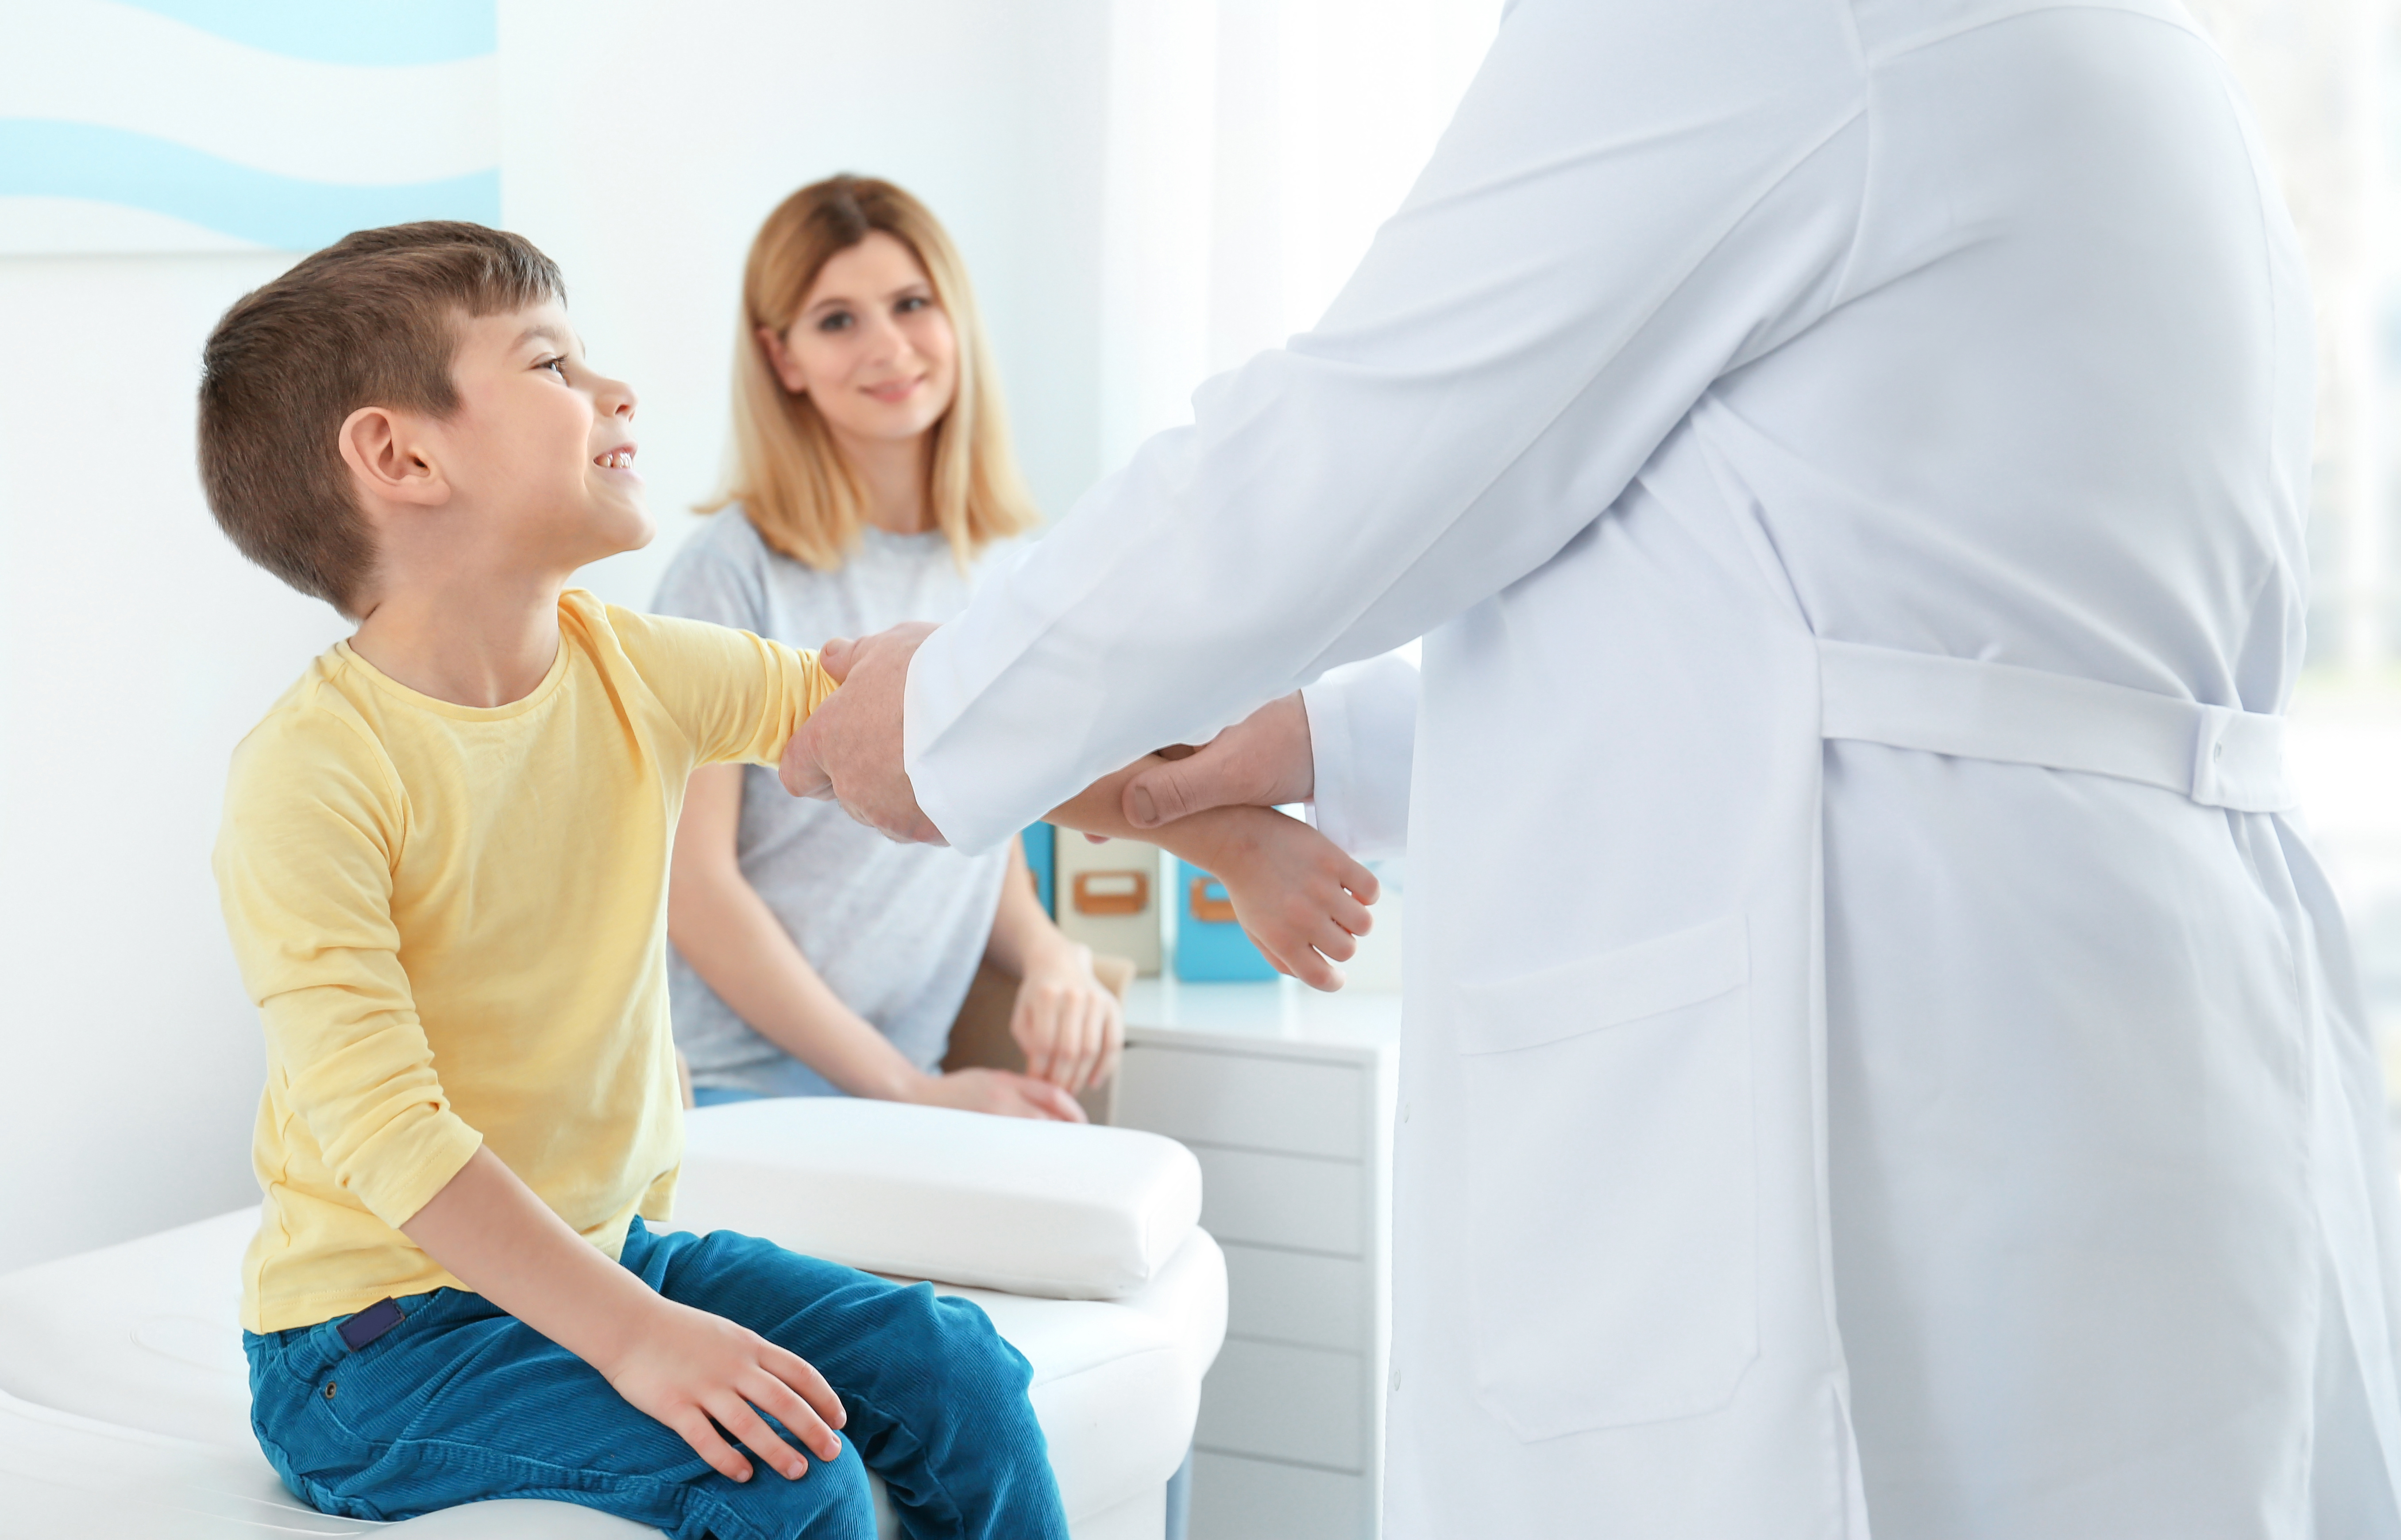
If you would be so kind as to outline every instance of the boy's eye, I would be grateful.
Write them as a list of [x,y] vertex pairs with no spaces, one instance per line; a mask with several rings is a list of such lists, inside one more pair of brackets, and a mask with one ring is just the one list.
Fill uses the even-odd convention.
[[542,361],[536,366],[538,370],[548,370],[554,372],[563,383],[566,378],[563,356],[556,356]]

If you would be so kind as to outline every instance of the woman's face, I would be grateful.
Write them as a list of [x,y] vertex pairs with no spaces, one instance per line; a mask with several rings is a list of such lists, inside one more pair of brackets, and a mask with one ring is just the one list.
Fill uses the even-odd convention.
[[953,402],[958,379],[955,334],[919,262],[906,244],[880,230],[828,260],[806,296],[795,320],[780,334],[761,327],[761,339],[778,379],[788,391],[808,395],[837,435],[886,442],[912,440],[933,428]]

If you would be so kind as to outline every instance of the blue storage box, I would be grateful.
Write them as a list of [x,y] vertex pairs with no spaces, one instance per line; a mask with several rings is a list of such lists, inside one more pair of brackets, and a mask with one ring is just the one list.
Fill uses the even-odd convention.
[[1057,830],[1048,823],[1038,823],[1022,832],[1022,839],[1026,860],[1034,877],[1040,904],[1045,913],[1056,918],[1055,889],[1055,855]]
[[1281,976],[1247,936],[1237,920],[1224,887],[1215,878],[1187,862],[1177,861],[1175,975],[1185,981],[1210,982],[1270,980]]

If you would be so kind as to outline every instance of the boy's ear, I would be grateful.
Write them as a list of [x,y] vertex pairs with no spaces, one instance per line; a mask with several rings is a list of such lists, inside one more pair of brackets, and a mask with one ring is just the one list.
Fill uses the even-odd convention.
[[446,503],[449,492],[446,476],[431,457],[431,446],[422,442],[415,415],[377,406],[366,406],[353,411],[340,427],[338,443],[341,455],[363,490],[383,501],[427,507]]

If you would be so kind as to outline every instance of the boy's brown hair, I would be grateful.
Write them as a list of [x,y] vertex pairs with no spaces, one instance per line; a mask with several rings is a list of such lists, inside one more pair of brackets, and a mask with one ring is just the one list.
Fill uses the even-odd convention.
[[565,295],[556,266],[523,237],[466,222],[432,221],[357,232],[311,255],[233,305],[206,342],[199,396],[198,458],[203,486],[214,518],[246,557],[354,620],[374,559],[374,547],[337,444],[341,424],[360,406],[384,406],[446,416],[459,405],[452,373],[462,320],[526,307]]

